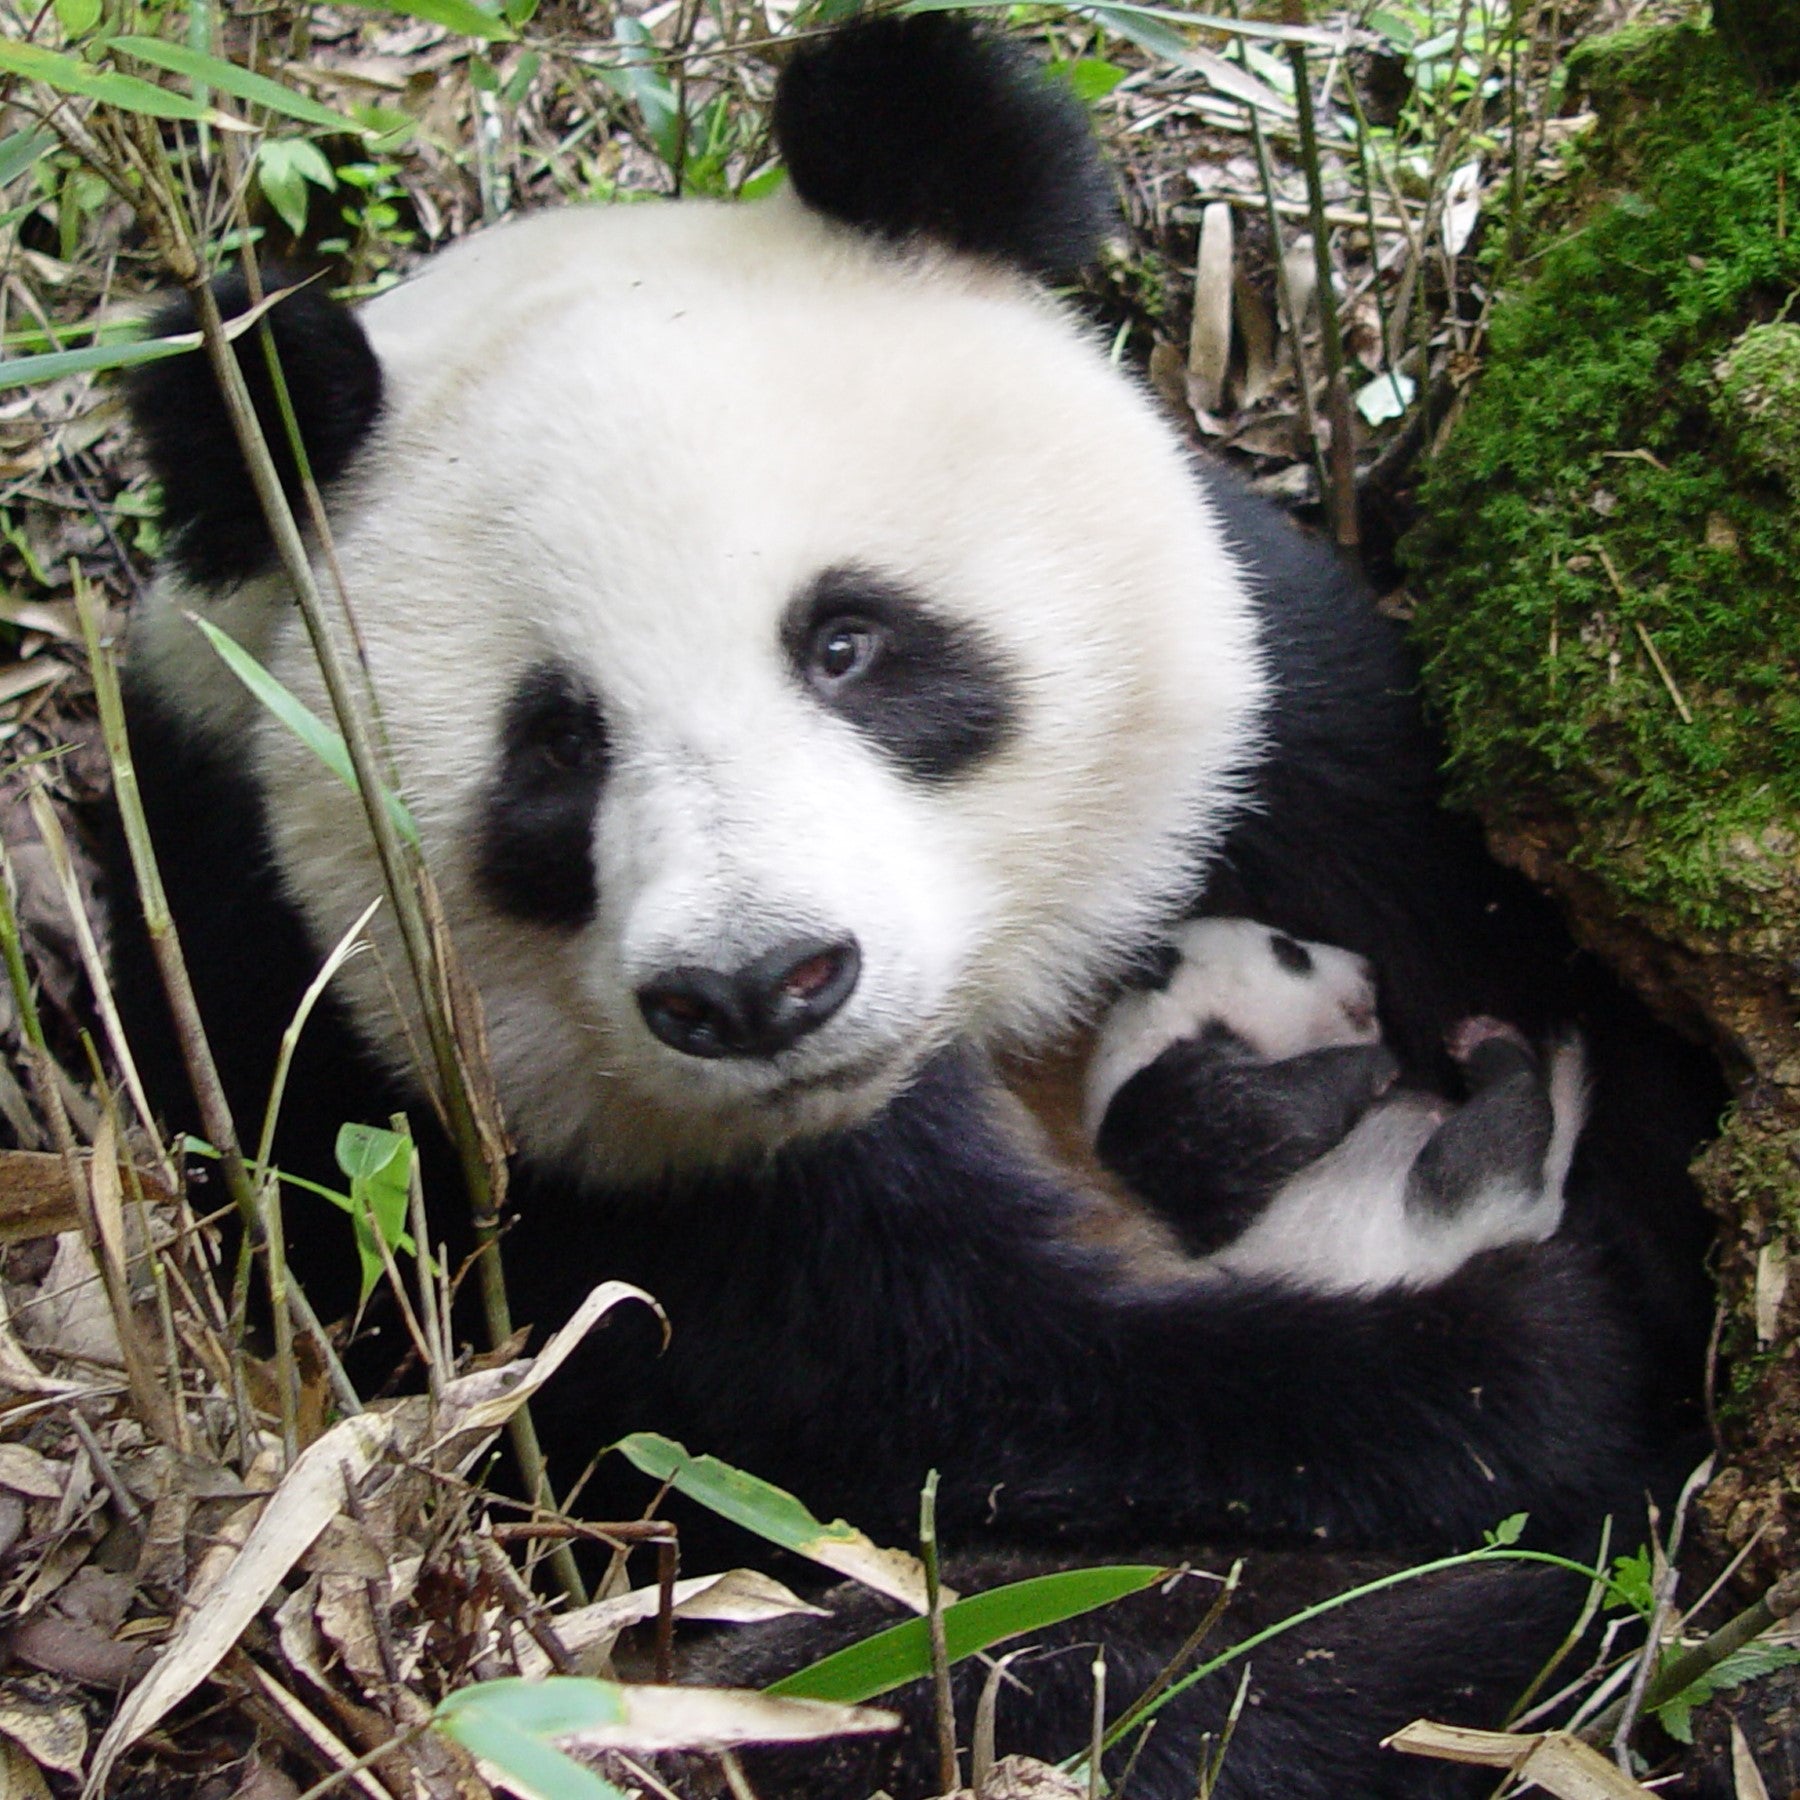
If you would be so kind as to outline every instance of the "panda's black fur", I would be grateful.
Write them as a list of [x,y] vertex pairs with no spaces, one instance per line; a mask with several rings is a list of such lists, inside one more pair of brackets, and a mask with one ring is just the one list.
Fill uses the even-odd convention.
[[[1215,861],[1201,904],[1362,952],[1378,968],[1386,1037],[1409,1070],[1441,1086],[1445,1027],[1472,1012],[1503,1015],[1534,1037],[1573,1022],[1590,1043],[1598,1086],[1562,1236],[1490,1254],[1426,1290],[1328,1297],[1267,1284],[1205,1293],[1129,1280],[1078,1232],[1086,1194],[1021,1129],[981,1050],[951,1044],[867,1122],[757,1156],[611,1191],[520,1161],[505,1252],[515,1315],[542,1327],[558,1323],[599,1278],[625,1278],[656,1294],[675,1328],[666,1354],[648,1320],[616,1316],[537,1402],[538,1421],[565,1482],[621,1432],[650,1427],[751,1469],[892,1542],[911,1539],[924,1472],[940,1469],[940,1534],[979,1559],[955,1576],[965,1589],[1045,1555],[1252,1555],[1247,1595],[1223,1631],[1240,1632],[1397,1560],[1473,1545],[1501,1517],[1528,1511],[1537,1539],[1589,1550],[1609,1509],[1629,1539],[1643,1500],[1679,1469],[1705,1314],[1698,1215],[1683,1171],[1718,1105],[1713,1075],[1571,945],[1547,903],[1488,860],[1474,827],[1439,811],[1436,748],[1419,719],[1409,658],[1354,576],[1296,527],[1221,476],[1202,475],[1252,580],[1274,686],[1251,797]],[[793,61],[776,111],[802,198],[879,237],[927,236],[1038,272],[1084,254],[1094,239],[1099,175],[1065,102],[1044,99],[1012,52],[956,21],[931,17],[853,28]],[[1579,1595],[1542,1570],[1489,1568],[1394,1589],[1261,1654],[1219,1793],[1293,1797],[1465,1792],[1467,1778],[1378,1750],[1378,1738],[1421,1713],[1495,1723],[1560,1639]],[[191,726],[151,668],[129,685],[134,755],[188,960],[239,1118],[258,1117],[279,1037],[320,957],[283,882],[267,798],[242,759]],[[131,403],[165,494],[175,562],[201,584],[263,572],[271,561],[198,359],[139,375]],[[289,1076],[279,1159],[293,1171],[328,1176],[337,1125],[385,1116],[411,1099],[328,994]],[[315,457],[355,501],[360,442],[385,426],[347,314],[303,313],[280,347]],[[1069,1651],[1033,1665],[1000,1705],[1000,1748],[1064,1755],[1087,1740],[1088,1655]],[[1114,1700],[1128,1702],[1211,1603],[1198,1581],[1064,1631],[1065,1644],[1109,1637]],[[903,1741],[767,1765],[768,1791],[927,1793],[932,1759],[919,1700]],[[144,1075],[174,1123],[192,1118],[135,909],[120,886],[114,954],[118,992]],[[1139,1800],[1186,1800],[1202,1734],[1220,1721],[1235,1677],[1204,1685],[1166,1715],[1132,1782]],[[785,1625],[732,1638],[718,1652],[733,1680],[773,1674],[854,1633],[876,1604],[851,1598],[836,1623]],[[302,1234],[293,1255],[322,1303],[343,1245]],[[585,1505],[596,1517],[642,1498],[608,1463]],[[452,1228],[454,1175],[429,1145],[435,1220]],[[695,1520],[687,1558],[746,1554]]]

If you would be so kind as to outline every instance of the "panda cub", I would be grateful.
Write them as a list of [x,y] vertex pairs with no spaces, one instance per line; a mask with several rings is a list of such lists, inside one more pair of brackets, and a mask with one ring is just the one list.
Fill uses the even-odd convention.
[[1382,1040],[1373,974],[1367,960],[1343,948],[1301,941],[1248,918],[1207,918],[1180,927],[1104,1021],[1086,1079],[1084,1123],[1099,1156],[1159,1212],[1208,1276],[1285,1278],[1318,1292],[1345,1292],[1442,1279],[1482,1249],[1547,1240],[1562,1222],[1565,1178],[1588,1110],[1584,1052],[1572,1035],[1537,1053],[1518,1030],[1490,1017],[1468,1017],[1452,1028],[1445,1044],[1467,1083],[1462,1104],[1397,1084],[1401,1066]]

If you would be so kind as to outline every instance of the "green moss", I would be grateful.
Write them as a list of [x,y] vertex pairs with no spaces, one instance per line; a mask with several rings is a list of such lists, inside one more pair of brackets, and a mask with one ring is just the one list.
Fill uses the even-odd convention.
[[1606,99],[1606,117],[1579,181],[1592,211],[1543,254],[1537,278],[1495,311],[1488,367],[1457,430],[1423,482],[1421,523],[1408,540],[1430,696],[1446,720],[1460,793],[1500,825],[1552,809],[1578,823],[1577,857],[1627,901],[1668,907],[1700,927],[1724,929],[1758,916],[1800,872],[1791,825],[1800,814],[1800,512],[1789,486],[1800,455],[1791,328],[1774,322],[1800,286],[1800,100],[1759,96],[1707,33],[1684,26],[1638,31],[1588,52],[1582,74]]

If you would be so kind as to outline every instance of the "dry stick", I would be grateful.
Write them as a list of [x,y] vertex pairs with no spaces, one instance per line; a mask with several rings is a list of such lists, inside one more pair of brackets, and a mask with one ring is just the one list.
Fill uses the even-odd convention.
[[415,1143],[410,1152],[408,1175],[408,1226],[414,1241],[414,1270],[417,1283],[420,1319],[430,1350],[427,1369],[428,1388],[434,1402],[440,1397],[445,1371],[450,1365],[449,1339],[443,1329],[443,1315],[434,1279],[425,1211],[420,1157]]
[[1594,1563],[1596,1574],[1590,1582],[1581,1612],[1561,1643],[1512,1706],[1504,1722],[1507,1729],[1516,1726],[1558,1669],[1583,1640],[1599,1609],[1608,1587],[1604,1572],[1608,1567],[1613,1521],[1610,1513],[1604,1520]]
[[1103,1745],[1106,1735],[1106,1700],[1107,1668],[1104,1645],[1097,1648],[1091,1667],[1092,1699],[1087,1776],[1087,1800],[1100,1800]]
[[1170,1683],[1178,1677],[1226,1612],[1241,1582],[1244,1560],[1236,1559],[1207,1611],[1148,1687],[1123,1712],[1110,1733],[1118,1741],[1132,1728],[1138,1718],[1151,1708]]
[[1653,1606],[1646,1627],[1646,1639],[1626,1693],[1612,1740],[1613,1756],[1622,1773],[1631,1776],[1630,1738],[1641,1716],[1651,1680],[1662,1654],[1665,1633],[1673,1619],[1675,1595],[1679,1579],[1678,1559],[1690,1505],[1699,1488],[1710,1478],[1715,1460],[1710,1453],[1688,1476],[1675,1503],[1666,1544],[1659,1537],[1660,1517],[1653,1501],[1648,1506],[1649,1537],[1654,1569]]
[[0,955],[5,963],[25,1044],[30,1074],[81,1217],[83,1237],[106,1292],[124,1362],[127,1385],[140,1416],[160,1440],[171,1445],[178,1441],[171,1405],[158,1380],[158,1371],[142,1346],[122,1269],[103,1240],[89,1166],[85,1164],[55,1081],[54,1067],[24,960],[22,937],[11,897],[10,865],[0,844]]
[[[1379,230],[1382,223],[1376,214],[1374,182],[1368,148],[1369,126],[1353,79],[1345,81],[1346,95],[1355,125],[1359,173],[1364,200],[1372,273],[1371,289],[1377,311],[1382,373],[1389,378],[1395,399],[1401,398],[1395,344],[1398,335],[1385,295]],[[1393,228],[1411,250],[1413,239],[1403,206]],[[1423,370],[1416,390],[1422,402],[1427,397],[1428,383]]]
[[[42,769],[38,769],[26,795],[32,817],[52,864],[77,940],[78,949],[108,1041],[139,1120],[152,1142],[158,1141],[154,1116],[125,1036],[105,968],[81,894],[67,840],[50,798]],[[168,1189],[176,1186],[176,1171],[165,1146],[157,1143],[158,1169]]]
[[[1690,726],[1694,723],[1693,714],[1673,677],[1641,620],[1634,618],[1631,622],[1640,641],[1684,723]],[[1629,605],[1630,596],[1606,548],[1597,544],[1597,553],[1611,584],[1620,600]]]
[[[1298,41],[1288,44],[1288,59],[1293,72],[1297,117],[1316,259],[1321,345],[1327,379],[1327,401],[1331,426],[1330,467],[1334,535],[1339,546],[1353,548],[1361,542],[1355,488],[1355,453],[1351,407],[1343,360],[1343,349],[1336,306],[1319,150],[1305,48]],[[1292,24],[1304,23],[1302,0],[1283,0],[1283,21]]]
[[[1302,332],[1304,322],[1297,311],[1288,272],[1271,163],[1259,108],[1247,107],[1259,174],[1275,254],[1273,258],[1278,304],[1290,337],[1302,427],[1308,445],[1322,505],[1329,490],[1327,474],[1305,361]],[[1249,70],[1245,40],[1241,36],[1236,43],[1240,62]]]
[[953,1795],[961,1786],[955,1737],[955,1720],[939,1572],[936,1504],[939,1476],[937,1469],[928,1473],[920,1498],[920,1553],[926,1578],[928,1620],[939,1757],[939,1794]]
[[[140,896],[146,932],[168,1002],[184,1065],[209,1140],[219,1155],[225,1179],[249,1244],[267,1255],[263,1208],[240,1146],[202,1021],[165,893],[140,794],[126,726],[116,667],[100,636],[91,592],[77,571],[75,595],[114,783],[114,795]],[[340,1407],[347,1412],[360,1412],[361,1404],[324,1329],[302,1291],[290,1285],[285,1292],[296,1322],[314,1339]]]
[[[1781,1576],[1758,1600],[1696,1646],[1669,1660],[1642,1693],[1640,1712],[1649,1713],[1673,1700],[1729,1657],[1780,1622],[1800,1612],[1800,1571]],[[1580,1734],[1591,1742],[1599,1743],[1617,1730],[1624,1718],[1627,1702],[1621,1700],[1596,1717]]]
[[495,1584],[503,1607],[527,1632],[559,1675],[578,1673],[578,1663],[556,1631],[538,1596],[533,1594],[498,1543],[478,1531],[470,1531],[467,1538],[482,1569]]

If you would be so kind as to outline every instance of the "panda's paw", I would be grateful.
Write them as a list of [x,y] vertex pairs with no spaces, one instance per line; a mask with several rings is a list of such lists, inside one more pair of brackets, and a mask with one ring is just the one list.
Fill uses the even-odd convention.
[[1471,1100],[1507,1082],[1523,1086],[1542,1087],[1542,1072],[1538,1055],[1523,1033],[1509,1023],[1490,1016],[1478,1015],[1462,1019],[1445,1035],[1446,1050],[1461,1069]]

